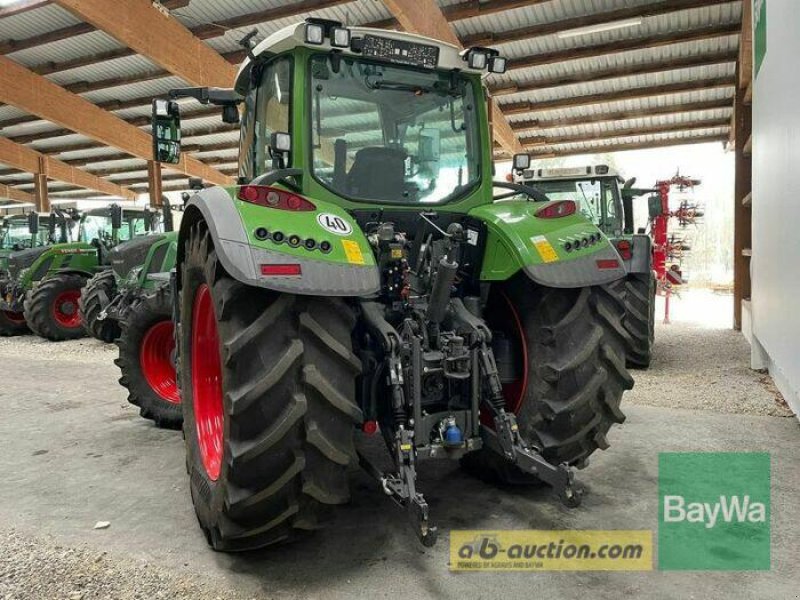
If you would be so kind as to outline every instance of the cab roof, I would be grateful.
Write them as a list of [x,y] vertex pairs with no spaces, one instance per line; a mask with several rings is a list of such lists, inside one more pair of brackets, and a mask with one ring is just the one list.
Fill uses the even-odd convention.
[[[351,39],[360,38],[369,35],[397,41],[434,46],[440,50],[436,70],[459,70],[480,75],[486,74],[485,70],[471,69],[461,55],[462,48],[431,38],[415,34],[365,27],[347,27],[351,33]],[[347,48],[333,47],[330,39],[325,38],[321,44],[312,44],[305,41],[305,21],[286,27],[272,34],[254,47],[253,54],[257,59],[264,55],[275,55],[299,47],[305,47],[324,52],[336,51],[348,56],[364,57],[362,53],[352,50],[352,46]],[[246,87],[247,77],[252,61],[249,57],[241,64],[237,73],[235,89],[240,90]]]

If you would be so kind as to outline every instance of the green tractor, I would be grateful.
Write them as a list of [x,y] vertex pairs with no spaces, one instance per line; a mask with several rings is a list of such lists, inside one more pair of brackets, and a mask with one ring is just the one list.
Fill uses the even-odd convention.
[[95,274],[99,266],[106,262],[109,250],[117,244],[144,230],[145,215],[143,210],[125,209],[113,205],[106,208],[92,210],[82,214],[76,211],[66,212],[56,209],[62,243],[14,252],[9,257],[8,276],[0,300],[0,311],[20,315],[33,333],[52,341],[80,338],[85,335],[78,311],[80,293],[87,280]]
[[[13,253],[24,249],[37,248],[50,243],[52,235],[48,233],[51,223],[55,223],[55,217],[43,217],[34,212],[30,212],[26,215],[16,215],[4,218],[0,226],[0,296],[5,287],[9,278],[8,271],[9,256]],[[28,332],[23,313],[0,310],[0,336],[11,336]]]
[[[238,184],[204,189],[188,201],[179,232],[177,264],[171,283],[175,301],[176,357],[191,494],[198,518],[212,548],[229,551],[252,549],[292,539],[319,525],[326,508],[349,500],[348,467],[357,463],[373,476],[378,487],[405,509],[422,544],[433,545],[438,534],[415,474],[427,461],[458,460],[478,476],[509,482],[546,481],[566,506],[577,506],[582,492],[573,475],[596,449],[606,449],[608,429],[624,420],[619,401],[634,383],[625,366],[624,301],[610,284],[625,277],[624,261],[599,228],[577,212],[575,201],[553,201],[530,186],[493,181],[492,139],[482,75],[505,70],[505,59],[492,49],[456,47],[416,35],[354,27],[327,20],[310,19],[277,32],[258,45],[246,42],[248,54],[232,90],[197,88],[175,90],[153,104],[154,153],[161,162],[180,161],[180,96],[222,106],[223,121],[236,122],[243,102]],[[360,437],[377,434],[385,441],[393,466],[385,471],[356,446]]]
[[[119,321],[138,296],[154,287],[150,272],[159,272],[162,261],[171,256],[173,262],[165,266],[167,273],[174,265],[174,252],[168,254],[169,242],[165,241],[165,233],[173,232],[173,214],[168,199],[162,198],[163,210],[144,209],[143,230],[135,231],[133,237],[110,248],[106,259],[100,269],[82,289],[78,307],[79,315],[84,328],[89,336],[108,343],[115,341],[121,333]],[[156,263],[144,262],[154,259]],[[153,253],[155,247],[161,248]]]
[[519,164],[514,164],[513,181],[534,186],[553,200],[571,199],[577,202],[580,212],[603,231],[616,247],[625,264],[626,277],[615,284],[625,299],[627,309],[623,324],[628,333],[627,363],[629,367],[646,369],[650,365],[654,340],[656,281],[653,269],[651,240],[648,235],[634,234],[634,225],[631,189],[634,180],[626,181],[606,165],[569,168],[530,169],[530,160],[523,156]]

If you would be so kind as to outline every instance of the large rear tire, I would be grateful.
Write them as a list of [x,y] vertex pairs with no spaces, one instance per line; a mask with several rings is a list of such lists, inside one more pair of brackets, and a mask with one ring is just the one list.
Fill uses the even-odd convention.
[[9,337],[23,335],[30,332],[23,313],[0,310],[0,337]]
[[128,402],[139,407],[142,418],[153,420],[159,428],[179,429],[183,421],[180,393],[178,388],[174,363],[174,332],[171,297],[168,288],[164,287],[135,301],[126,313],[117,342],[119,357],[114,361],[121,371],[120,384],[129,391]]
[[[592,452],[609,447],[606,436],[612,425],[626,419],[619,408],[623,392],[632,388],[633,380],[625,367],[625,349],[627,334],[623,328],[624,300],[605,287],[570,289],[543,288],[524,277],[517,277],[510,282],[493,290],[486,312],[490,326],[512,340],[518,361],[518,379],[504,387],[508,409],[516,414],[523,438],[538,449],[549,462],[583,468]],[[525,474],[494,452],[483,450],[466,456],[462,464],[480,477],[510,484],[535,482],[535,478]]]
[[296,538],[302,531],[315,528],[323,507],[348,501],[347,467],[355,460],[354,425],[361,423],[362,415],[355,402],[355,381],[362,365],[351,349],[351,333],[356,321],[353,310],[341,299],[289,295],[247,286],[231,278],[219,263],[208,232],[200,224],[191,231],[181,269],[181,290],[179,349],[179,376],[184,408],[184,432],[191,493],[198,520],[213,548],[222,551],[249,550]]
[[625,282],[625,298],[626,312],[623,325],[630,335],[630,345],[627,351],[627,363],[629,367],[645,369],[650,366],[654,341],[656,281],[653,273],[630,275]]
[[37,335],[52,341],[60,341],[84,337],[85,333],[78,310],[78,306],[81,290],[86,283],[87,277],[72,273],[63,273],[54,275],[36,285],[32,291],[28,293],[24,302],[24,312],[25,318],[31,330]]
[[110,343],[117,339],[121,333],[120,326],[117,321],[109,319],[98,320],[99,315],[111,302],[116,295],[117,289],[114,273],[111,269],[100,272],[90,279],[81,292],[79,304],[79,314],[84,327],[88,335],[104,342]]

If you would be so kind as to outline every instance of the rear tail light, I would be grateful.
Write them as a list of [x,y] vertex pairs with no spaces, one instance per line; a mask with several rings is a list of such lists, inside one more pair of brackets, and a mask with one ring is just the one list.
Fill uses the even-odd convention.
[[620,267],[620,262],[616,259],[601,259],[596,261],[597,268],[603,270],[612,269],[616,269]]
[[535,217],[548,219],[553,218],[559,218],[571,215],[575,213],[577,208],[575,202],[571,200],[564,200],[551,203],[537,211]]
[[301,264],[261,264],[260,268],[262,276],[301,276],[302,274]]
[[241,200],[249,203],[276,209],[295,211],[311,211],[316,210],[316,206],[309,201],[299,196],[287,191],[267,186],[261,186],[247,185],[239,188],[238,197]]
[[620,255],[623,260],[630,260],[632,257],[632,248],[630,242],[626,240],[622,240],[617,242],[616,246],[618,251]]

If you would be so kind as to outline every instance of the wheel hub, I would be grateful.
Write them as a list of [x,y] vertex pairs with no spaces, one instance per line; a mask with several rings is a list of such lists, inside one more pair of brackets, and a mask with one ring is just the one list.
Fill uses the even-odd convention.
[[81,326],[81,320],[77,309],[80,296],[80,290],[69,290],[60,293],[55,299],[53,303],[53,315],[56,322],[63,327],[73,329]]
[[140,348],[140,363],[143,376],[153,391],[162,399],[173,404],[180,404],[180,398],[173,359],[174,347],[174,328],[171,320],[165,320],[157,323],[148,329],[142,340]]

